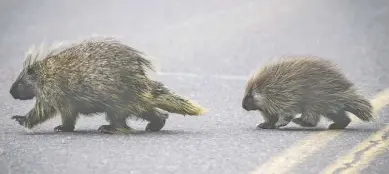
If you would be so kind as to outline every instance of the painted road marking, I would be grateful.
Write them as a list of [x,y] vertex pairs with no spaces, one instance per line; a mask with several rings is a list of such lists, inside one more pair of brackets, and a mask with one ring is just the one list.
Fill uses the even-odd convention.
[[[322,148],[327,145],[328,142],[340,135],[345,131],[335,130],[326,130],[319,133],[313,133],[305,139],[299,141],[293,146],[287,149],[278,155],[264,163],[260,166],[250,173],[253,174],[266,173],[279,174],[286,173],[294,167],[299,164],[303,162],[305,158],[318,151]],[[373,111],[376,121],[379,117],[378,112],[385,106],[389,104],[389,88],[388,88],[375,95],[375,96],[371,101],[373,107]],[[354,123],[359,123],[362,121],[358,119],[352,114],[348,114]]]
[[306,139],[299,141],[293,146],[289,148],[284,151],[279,155],[269,160],[250,173],[252,174],[263,174],[261,173],[277,174],[286,173],[296,165],[302,162],[305,158],[314,153],[326,145],[327,141],[328,142],[340,134],[339,130],[338,132],[321,132],[317,134],[313,134],[309,136]]
[[326,168],[322,174],[342,173],[343,174],[354,174],[359,172],[368,166],[365,166],[376,156],[381,154],[388,150],[389,144],[389,125],[388,125],[382,129],[376,133],[375,133],[361,143],[351,151],[347,154],[339,158],[331,165]]

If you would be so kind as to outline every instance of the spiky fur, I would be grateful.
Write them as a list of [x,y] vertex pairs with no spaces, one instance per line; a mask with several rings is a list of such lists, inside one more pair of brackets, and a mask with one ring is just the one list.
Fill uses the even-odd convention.
[[[73,131],[76,120],[79,114],[89,115],[104,112],[111,125],[104,125],[98,130],[111,132],[116,130],[123,129],[132,130],[126,123],[126,119],[130,116],[149,120],[154,120],[164,116],[159,115],[157,109],[159,105],[164,109],[182,114],[186,114],[195,115],[202,114],[202,107],[186,103],[169,102],[174,106],[167,106],[162,104],[166,98],[159,98],[150,94],[156,90],[156,81],[150,80],[145,71],[153,69],[151,61],[142,57],[141,52],[123,44],[114,38],[108,37],[92,37],[76,42],[62,42],[54,44],[50,47],[45,48],[42,46],[38,49],[30,49],[27,55],[24,63],[24,67],[17,80],[30,75],[27,72],[33,73],[37,80],[34,87],[36,91],[36,103],[33,109],[25,116],[16,116],[15,119],[28,128],[32,128],[59,113],[62,119],[62,125],[56,127],[57,130],[64,129],[69,129]],[[185,110],[169,109],[169,107],[174,108],[194,108]],[[181,98],[173,95],[177,99]],[[164,93],[170,96],[170,93]],[[144,113],[152,114],[151,116]],[[166,87],[164,91],[168,91]],[[191,112],[193,110],[199,112]]]
[[[287,56],[279,58],[276,62],[265,65],[250,77],[246,85],[243,103],[244,106],[251,105],[247,110],[260,110],[266,121],[257,126],[264,128],[276,128],[285,126],[291,121],[302,126],[313,127],[318,124],[321,115],[335,121],[329,128],[344,128],[349,124],[350,120],[344,112],[347,111],[354,114],[364,121],[368,121],[372,119],[372,107],[369,101],[365,99],[362,95],[357,94],[353,83],[348,80],[332,62],[313,56]],[[248,97],[252,97],[251,103],[246,102]],[[293,118],[298,114],[303,114],[298,118]]]

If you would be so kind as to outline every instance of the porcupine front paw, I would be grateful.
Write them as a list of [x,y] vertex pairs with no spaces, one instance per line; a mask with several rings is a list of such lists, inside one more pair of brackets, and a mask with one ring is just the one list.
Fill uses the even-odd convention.
[[330,129],[345,129],[346,126],[347,128],[347,123],[346,125],[344,124],[333,123],[327,128]]
[[73,125],[60,125],[54,128],[54,131],[59,132],[73,132],[75,128],[75,126]]
[[314,125],[311,123],[303,121],[302,118],[296,118],[292,120],[294,123],[299,125],[303,127],[314,127],[317,125]]
[[26,116],[14,115],[16,116],[11,117],[11,119],[13,119],[17,121],[20,125],[24,126],[26,121]]
[[276,128],[275,125],[270,123],[264,122],[265,123],[261,123],[257,125],[257,128],[262,129],[275,129]]
[[287,125],[292,121],[293,117],[291,116],[287,117],[284,117],[279,119],[275,125],[276,129],[277,128],[283,127]]
[[148,123],[145,129],[147,131],[160,131],[164,126],[166,122],[166,119],[163,119],[158,122],[152,122]]
[[275,125],[276,129],[277,128],[283,127],[289,124],[289,122],[288,121],[280,120],[282,121],[278,121]]
[[113,126],[109,125],[103,125],[99,127],[98,130],[100,132],[104,134],[112,134],[116,132],[116,130]]

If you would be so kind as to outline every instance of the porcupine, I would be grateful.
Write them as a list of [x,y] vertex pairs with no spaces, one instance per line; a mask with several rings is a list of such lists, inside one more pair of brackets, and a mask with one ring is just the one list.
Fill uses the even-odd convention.
[[[242,102],[242,106],[246,111],[259,110],[265,121],[257,125],[258,128],[267,129],[279,128],[288,125],[291,121],[303,127],[316,127],[322,115],[323,116],[334,122],[327,128],[332,129],[344,129],[352,121],[345,112],[351,112],[363,121],[370,121],[373,119],[372,112],[372,105],[364,96],[358,94],[354,84],[349,80],[345,76],[335,64],[328,60],[314,56],[285,56],[280,58],[277,62],[265,65],[250,77],[246,85],[244,96]],[[302,115],[297,118],[294,116],[298,114]]]
[[134,130],[125,123],[128,117],[145,119],[150,122],[146,125],[146,130],[159,131],[165,124],[168,113],[161,110],[186,115],[202,115],[205,110],[201,106],[172,93],[160,82],[150,79],[145,71],[150,70],[154,71],[151,61],[143,57],[141,52],[111,37],[91,37],[77,42],[54,44],[46,49],[31,49],[27,54],[23,69],[11,87],[10,92],[14,99],[29,100],[36,98],[34,107],[24,116],[16,115],[12,117],[22,125],[30,129],[37,125],[42,123],[51,118],[57,113],[61,114],[62,124],[54,128],[55,131],[69,132],[74,131],[77,118],[81,115],[93,115],[99,113],[105,113],[109,125],[102,125],[97,129],[103,133],[111,133],[130,132]]

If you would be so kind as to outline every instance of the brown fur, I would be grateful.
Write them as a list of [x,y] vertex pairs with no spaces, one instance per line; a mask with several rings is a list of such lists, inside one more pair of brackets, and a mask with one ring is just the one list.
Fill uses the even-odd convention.
[[[329,128],[345,128],[351,120],[346,116],[345,111],[351,112],[364,121],[369,121],[372,117],[372,105],[362,96],[357,94],[353,84],[346,78],[334,64],[327,60],[312,56],[290,56],[288,57],[283,57],[276,62],[265,65],[250,77],[246,85],[242,107],[248,110],[260,110],[265,120],[265,121],[257,126],[261,128],[276,128],[285,126],[291,121],[302,126],[309,127],[315,127],[318,123],[321,115],[335,121]],[[298,114],[302,114],[300,118],[293,118]]]

